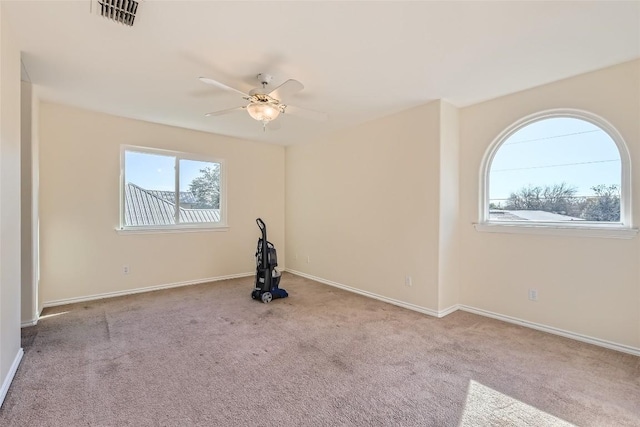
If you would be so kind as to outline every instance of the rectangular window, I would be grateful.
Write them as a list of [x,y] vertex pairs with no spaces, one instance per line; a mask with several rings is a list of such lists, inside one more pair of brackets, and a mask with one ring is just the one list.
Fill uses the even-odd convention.
[[213,228],[225,226],[224,162],[219,160],[191,154],[139,147],[123,146],[121,161],[122,188],[121,229],[198,228]]

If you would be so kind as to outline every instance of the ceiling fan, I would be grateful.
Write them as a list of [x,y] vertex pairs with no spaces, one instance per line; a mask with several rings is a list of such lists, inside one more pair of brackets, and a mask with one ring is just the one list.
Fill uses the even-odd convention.
[[300,91],[305,87],[298,81],[291,78],[272,90],[269,86],[273,78],[270,74],[261,73],[256,76],[262,87],[256,88],[247,93],[226,85],[213,79],[205,77],[200,77],[199,80],[205,83],[227,90],[233,91],[241,95],[244,100],[248,101],[247,105],[206,113],[205,116],[217,116],[227,114],[239,110],[246,109],[250,116],[256,120],[262,122],[264,131],[269,123],[274,120],[281,114],[289,114],[296,115],[318,121],[323,121],[327,119],[327,114],[294,106],[284,103],[283,99],[290,95]]

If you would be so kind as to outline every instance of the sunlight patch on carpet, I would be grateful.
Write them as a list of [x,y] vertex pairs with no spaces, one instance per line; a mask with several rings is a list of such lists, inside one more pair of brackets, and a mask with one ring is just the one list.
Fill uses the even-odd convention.
[[69,311],[64,311],[62,312],[55,313],[44,315],[42,315],[38,317],[38,320],[42,320],[45,319],[62,315],[69,313]]
[[460,427],[505,425],[512,426],[537,426],[572,427],[573,425],[525,403],[494,390],[475,381],[470,380],[463,414],[460,423]]

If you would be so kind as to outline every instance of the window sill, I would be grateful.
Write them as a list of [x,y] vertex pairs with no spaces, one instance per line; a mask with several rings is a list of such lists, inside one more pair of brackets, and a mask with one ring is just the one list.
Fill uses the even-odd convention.
[[200,226],[196,227],[184,227],[186,226],[178,227],[174,226],[172,227],[167,226],[163,227],[139,227],[117,228],[115,229],[116,233],[125,235],[128,234],[152,234],[175,233],[204,232],[225,232],[229,230],[229,226],[216,226],[204,227]]
[[519,234],[552,235],[557,236],[586,237],[628,239],[634,238],[638,233],[638,229],[626,227],[619,225],[579,226],[575,225],[571,226],[556,224],[535,223],[531,224],[507,223],[485,222],[483,223],[473,223],[475,229],[480,232]]

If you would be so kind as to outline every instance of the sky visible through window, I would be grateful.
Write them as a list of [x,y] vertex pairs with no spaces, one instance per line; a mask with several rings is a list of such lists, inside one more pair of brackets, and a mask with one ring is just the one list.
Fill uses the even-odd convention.
[[[126,182],[133,183],[145,189],[150,190],[175,191],[175,157],[130,151],[125,151],[125,178]],[[209,162],[195,161],[191,160],[187,161],[183,160],[180,164],[180,191],[189,191],[189,186],[193,179],[200,175],[200,170],[213,164]]]
[[600,184],[621,186],[621,165],[619,152],[615,143],[607,133],[597,126],[587,121],[571,118],[552,118],[538,121],[524,127],[508,138],[499,148],[491,164],[490,179],[490,202],[497,205],[507,199],[510,195],[527,186],[551,186],[564,183],[577,189],[576,196],[587,196],[595,194],[591,188]]

